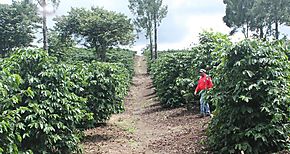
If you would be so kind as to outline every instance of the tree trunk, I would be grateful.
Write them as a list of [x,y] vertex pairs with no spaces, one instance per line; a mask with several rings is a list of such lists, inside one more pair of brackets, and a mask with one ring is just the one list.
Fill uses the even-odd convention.
[[97,57],[97,59],[100,59],[100,61],[105,62],[106,60],[106,48],[104,47],[96,46],[95,49]]
[[151,55],[150,59],[152,60],[154,57],[153,49],[153,45],[152,30],[152,23],[150,20],[148,23],[148,28],[147,32],[149,36],[149,47]]
[[263,39],[264,37],[263,27],[262,26],[258,29],[260,29],[260,39]]
[[47,30],[47,23],[46,12],[45,8],[47,4],[46,5],[46,0],[44,0],[42,1],[43,13],[43,49],[47,51],[48,51],[48,45]]
[[242,31],[244,35],[245,38],[248,38],[249,36],[249,30],[248,23],[245,23],[247,24],[243,26],[243,31]]
[[246,32],[246,28],[243,26],[242,32],[245,38],[247,38]]
[[278,39],[279,39],[279,30],[278,27],[279,29],[279,24],[277,20],[275,22],[275,38]]
[[154,15],[154,47],[155,57],[153,58],[157,59],[158,58],[157,47],[157,21],[156,17],[157,19],[156,15],[157,16],[155,12]]
[[153,50],[153,44],[152,37],[152,33],[150,29],[149,38],[149,45],[151,56],[151,61],[154,57]]
[[102,62],[105,62],[106,60],[106,48],[102,47],[101,50],[100,54],[101,52],[100,57]]
[[249,26],[247,21],[246,29],[246,33],[247,37],[246,38],[250,37],[249,36]]

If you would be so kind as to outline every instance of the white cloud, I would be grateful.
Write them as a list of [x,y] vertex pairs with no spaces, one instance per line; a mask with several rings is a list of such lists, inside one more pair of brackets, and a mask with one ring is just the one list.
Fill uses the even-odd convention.
[[218,14],[216,15],[195,16],[191,16],[187,18],[189,19],[185,23],[187,26],[188,35],[186,39],[195,43],[197,43],[199,33],[200,33],[205,30],[211,30],[223,33],[228,33],[230,29],[224,24],[222,20],[223,14]]
[[0,0],[0,4],[11,4],[11,0]]
[[[198,0],[163,0],[164,4],[168,6],[168,13],[166,18],[162,22],[158,30],[159,32],[158,39],[159,37],[159,41],[158,50],[176,49],[180,49],[189,48],[192,43],[198,43],[198,34],[204,30],[208,30],[212,29],[214,31],[218,31],[223,33],[227,33],[231,30],[224,24],[222,18],[224,15],[224,5],[222,1],[214,2],[210,3],[202,2]],[[213,10],[209,10],[211,6]],[[210,0],[203,0],[206,1],[212,1]],[[210,12],[214,10],[216,12]],[[168,39],[169,36],[172,39]]]

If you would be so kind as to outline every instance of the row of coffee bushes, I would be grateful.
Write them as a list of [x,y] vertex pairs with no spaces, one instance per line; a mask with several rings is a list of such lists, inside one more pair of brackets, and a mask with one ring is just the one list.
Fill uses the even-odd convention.
[[[193,96],[193,92],[198,80],[199,76],[198,71],[202,68],[209,70],[217,66],[220,62],[218,56],[222,54],[220,49],[224,46],[230,46],[231,43],[226,35],[219,33],[208,32],[204,32],[200,34],[200,44],[197,46],[189,50],[179,50],[161,53],[158,59],[154,61],[148,61],[152,63],[148,65],[152,76],[154,85],[156,88],[157,94],[160,99],[161,103],[166,106],[173,107],[183,106],[185,104],[191,104],[195,102],[200,98]],[[211,75],[215,73],[210,72]]]
[[209,127],[209,146],[214,153],[238,153],[240,152],[257,154],[262,153],[271,153],[276,152],[290,148],[289,134],[290,134],[289,118],[290,112],[290,97],[289,93],[290,81],[289,77],[290,66],[285,52],[290,49],[282,42],[265,42],[254,40],[245,40],[225,50],[222,62],[216,72],[219,76],[212,93],[214,97],[210,100],[216,105],[215,115]]
[[110,63],[119,63],[124,65],[130,73],[130,77],[132,78],[134,74],[134,62],[133,60],[136,54],[136,52],[131,50],[125,49],[115,48],[117,49],[110,49],[107,53],[107,59],[106,61]]
[[[145,50],[143,53],[143,54],[146,58],[147,66],[147,71],[150,72],[151,67],[151,63],[152,65],[155,61],[155,59],[151,58],[151,55],[149,50]],[[158,51],[158,60],[159,58],[159,57],[163,57],[163,56],[168,54],[171,53],[187,52],[189,51],[187,50],[183,49],[185,50],[170,50]]]
[[[263,153],[276,152],[285,149],[289,149],[290,142],[289,139],[290,129],[289,124],[290,106],[289,89],[289,60],[286,54],[289,53],[289,45],[286,41],[264,42],[253,40],[246,40],[236,44],[230,43],[227,38],[222,35],[207,32],[201,35],[200,44],[188,53],[170,53],[163,56],[151,64],[151,71],[158,95],[162,103],[174,106],[182,105],[185,99],[180,95],[184,89],[180,88],[177,83],[183,80],[188,81],[185,85],[190,86],[190,80],[197,80],[197,73],[188,73],[203,68],[207,69],[209,73],[213,77],[214,87],[208,94],[208,99],[216,109],[208,131],[209,135],[208,141],[210,150],[214,153],[239,153],[243,151],[246,153]],[[176,99],[173,103],[178,105],[172,105],[172,99]],[[177,67],[184,67],[187,67],[182,70]],[[193,90],[188,93],[193,94]],[[190,56],[187,58],[183,57]]]
[[[111,63],[116,63],[121,64],[125,66],[129,72],[131,77],[133,76],[134,72],[134,60],[133,60],[136,53],[136,52],[131,50],[118,48],[112,48],[111,50],[110,48],[106,54],[106,62]],[[98,61],[98,59],[96,57],[95,51],[91,49],[83,48],[69,47],[71,48],[65,48],[67,49],[63,54],[65,55],[60,55],[62,56],[57,58],[60,60],[66,63],[74,63],[78,61],[81,61],[89,63],[93,61]],[[56,55],[53,53],[51,53],[51,55]]]
[[116,64],[95,62],[87,63],[80,61],[73,64],[63,63],[60,64],[55,57],[49,56],[47,52],[40,50],[17,50],[11,57],[1,60],[0,71],[0,92],[1,96],[0,111],[0,153],[82,153],[79,144],[82,134],[81,130],[88,128],[97,123],[104,122],[114,113],[122,112],[124,108],[123,100],[128,88],[131,76],[123,64]]
[[153,84],[156,89],[156,92],[160,100],[161,104],[167,107],[176,107],[185,105],[187,102],[187,100],[192,100],[193,96],[189,97],[190,91],[194,90],[190,83],[193,82],[193,79],[196,74],[194,68],[193,69],[194,59],[193,61],[194,54],[186,52],[178,52],[176,53],[164,54],[157,60],[151,65],[151,74],[153,78]]

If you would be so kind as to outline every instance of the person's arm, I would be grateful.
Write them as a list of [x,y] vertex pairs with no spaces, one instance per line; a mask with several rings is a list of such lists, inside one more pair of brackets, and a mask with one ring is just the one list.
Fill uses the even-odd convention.
[[213,85],[211,77],[208,77],[206,81],[206,89],[210,89],[214,86]]
[[195,90],[194,94],[195,96],[200,89],[200,84],[198,84]]

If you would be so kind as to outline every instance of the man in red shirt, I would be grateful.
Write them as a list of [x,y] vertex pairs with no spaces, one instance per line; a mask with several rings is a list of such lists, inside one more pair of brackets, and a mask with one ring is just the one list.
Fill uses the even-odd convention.
[[206,70],[204,69],[202,69],[198,72],[200,72],[200,79],[198,80],[198,84],[195,90],[194,94],[197,95],[198,92],[201,91],[200,94],[201,94],[200,101],[200,109],[201,117],[207,116],[211,116],[209,105],[205,99],[205,95],[206,91],[207,90],[213,87],[212,81],[210,77],[206,74]]

